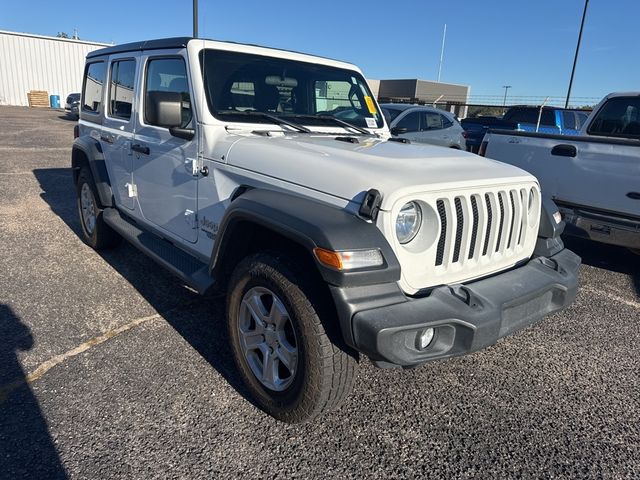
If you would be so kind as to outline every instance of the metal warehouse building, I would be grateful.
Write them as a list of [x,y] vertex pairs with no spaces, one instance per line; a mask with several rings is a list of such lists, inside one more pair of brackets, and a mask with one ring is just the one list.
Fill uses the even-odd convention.
[[102,43],[91,42],[75,39],[68,39],[5,31],[0,30],[0,105],[28,105],[27,93],[32,90],[45,90],[51,95],[59,95],[62,104],[69,93],[80,92],[85,57],[88,52],[110,45]]

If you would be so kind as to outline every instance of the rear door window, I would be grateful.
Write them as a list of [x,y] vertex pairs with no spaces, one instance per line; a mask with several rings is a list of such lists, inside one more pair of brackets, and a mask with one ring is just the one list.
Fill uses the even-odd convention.
[[422,117],[421,128],[424,132],[424,130],[438,130],[444,128],[443,124],[443,120],[444,120],[443,116],[438,113],[434,112],[423,112]]
[[111,64],[111,68],[109,92],[109,115],[112,117],[129,120],[131,116],[134,94],[135,68],[136,70],[135,60],[127,60],[115,61]]
[[82,110],[91,113],[100,113],[101,109],[103,94],[103,88],[106,70],[105,63],[101,61],[88,64],[85,69],[85,73],[82,98]]

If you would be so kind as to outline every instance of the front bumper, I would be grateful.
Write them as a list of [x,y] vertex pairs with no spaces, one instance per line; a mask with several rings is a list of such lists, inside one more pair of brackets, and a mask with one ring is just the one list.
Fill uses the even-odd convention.
[[[550,258],[536,257],[524,265],[503,273],[467,284],[436,287],[427,298],[409,298],[389,286],[376,288],[368,287],[371,294],[366,296],[365,290],[331,289],[342,318],[346,313],[351,320],[351,335],[346,335],[348,343],[371,358],[379,366],[411,366],[434,360],[467,354],[492,345],[499,339],[536,322],[548,314],[568,306],[576,296],[578,284],[577,274],[581,259],[571,251],[565,249]],[[418,350],[416,336],[426,328],[434,328],[435,336],[426,349]]]

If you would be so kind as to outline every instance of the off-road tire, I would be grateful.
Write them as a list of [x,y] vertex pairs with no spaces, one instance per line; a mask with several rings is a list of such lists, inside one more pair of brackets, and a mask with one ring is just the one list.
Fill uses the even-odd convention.
[[[321,414],[336,408],[350,394],[357,375],[358,362],[356,353],[343,345],[333,308],[327,308],[327,298],[320,295],[317,281],[309,280],[312,276],[282,254],[256,254],[245,258],[236,267],[230,279],[227,297],[227,321],[230,341],[234,359],[241,376],[251,395],[253,401],[263,410],[277,419],[289,423],[299,423],[311,420]],[[286,309],[296,334],[298,349],[298,367],[292,383],[285,391],[279,392],[266,388],[252,371],[241,348],[239,328],[241,302],[246,293],[254,287],[267,289],[276,294]]]
[[[77,183],[77,206],[82,232],[82,238],[84,242],[96,250],[111,248],[117,246],[122,240],[121,236],[105,223],[103,217],[103,207],[100,202],[96,187],[90,169],[85,166],[80,170]],[[91,230],[85,223],[85,219],[83,215],[82,199],[83,185],[86,184],[93,202],[93,210],[95,217],[95,226]]]

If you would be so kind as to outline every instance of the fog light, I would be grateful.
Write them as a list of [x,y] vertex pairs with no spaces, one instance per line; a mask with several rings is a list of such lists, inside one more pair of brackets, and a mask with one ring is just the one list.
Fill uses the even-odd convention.
[[429,328],[419,331],[416,340],[416,346],[418,350],[423,350],[427,348],[433,340],[435,332],[433,328]]

